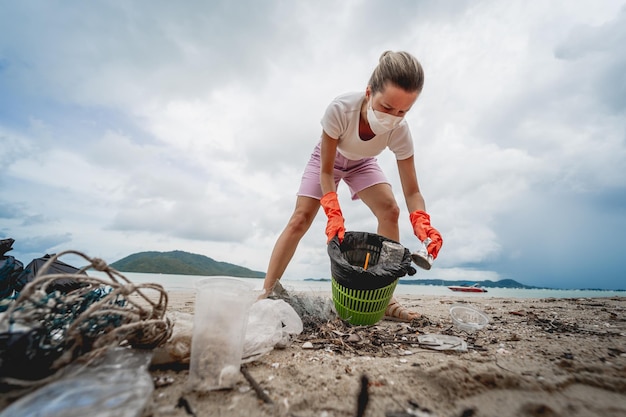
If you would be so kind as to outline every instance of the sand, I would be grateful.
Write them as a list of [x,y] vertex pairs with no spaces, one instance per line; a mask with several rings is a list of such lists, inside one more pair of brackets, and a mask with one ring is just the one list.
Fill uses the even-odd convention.
[[[372,326],[350,326],[340,320],[304,320],[306,329],[285,347],[273,350],[245,367],[248,378],[241,372],[233,389],[207,392],[188,392],[185,388],[189,369],[183,365],[150,368],[156,387],[141,417],[232,416],[261,416],[324,417],[357,416],[358,398],[368,397],[364,416],[493,417],[511,416],[582,417],[626,416],[626,298],[538,299],[494,298],[482,293],[478,296],[397,296],[402,303],[423,313],[424,317],[411,323],[382,321]],[[449,313],[450,306],[458,303],[473,306],[490,317],[490,323],[483,329],[469,333],[454,326]],[[468,346],[465,352],[435,350],[418,342],[419,335],[447,335],[461,338]],[[191,292],[170,292],[167,314],[193,313],[195,295]]]
[[[367,406],[364,416],[444,416],[455,417],[548,416],[591,417],[626,416],[626,298],[542,299],[525,299],[495,298],[482,296],[397,296],[403,303],[423,313],[424,319],[408,323],[382,321],[373,326],[350,326],[339,320],[309,325],[287,347],[274,350],[246,366],[246,370],[262,394],[258,393],[242,373],[234,389],[207,393],[186,392],[184,388],[188,373],[186,369],[153,369],[152,374],[159,383],[143,416],[300,416],[333,417],[357,415],[358,394],[362,392],[362,377],[367,376]],[[449,314],[450,305],[460,303],[473,306],[486,313],[491,322],[483,329],[469,333],[454,326]],[[416,343],[417,335],[455,335],[468,343],[467,352],[433,350]],[[194,297],[192,293],[170,293],[169,311],[193,313]]]

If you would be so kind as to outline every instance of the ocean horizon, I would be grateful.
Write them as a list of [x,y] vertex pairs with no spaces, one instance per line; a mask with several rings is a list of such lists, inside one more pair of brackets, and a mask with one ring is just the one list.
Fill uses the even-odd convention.
[[[401,278],[395,291],[395,295],[430,295],[439,296],[470,297],[527,298],[591,298],[614,297],[626,297],[626,290],[569,289],[529,288],[509,288],[489,287],[485,293],[453,292],[444,285],[423,285],[414,282],[404,283]],[[213,276],[204,276],[167,274],[124,272],[119,272],[130,281],[137,284],[146,283],[156,283],[162,285],[167,291],[195,291],[196,282]],[[331,284],[330,279],[296,279],[285,277],[280,282],[288,291],[331,292]],[[254,290],[262,290],[263,278],[235,278],[250,282],[254,285]],[[88,271],[89,275],[96,277],[106,277],[104,273],[96,271]]]

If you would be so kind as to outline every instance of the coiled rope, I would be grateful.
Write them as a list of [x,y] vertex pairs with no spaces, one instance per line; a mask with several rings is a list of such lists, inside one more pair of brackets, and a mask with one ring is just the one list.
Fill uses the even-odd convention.
[[[65,366],[78,359],[88,365],[111,347],[122,346],[144,349],[152,349],[166,342],[171,335],[173,326],[166,314],[168,295],[160,284],[152,283],[134,284],[100,258],[91,258],[81,252],[69,250],[50,257],[33,280],[26,285],[17,298],[0,318],[0,332],[11,331],[18,329],[35,329],[37,355],[52,358],[50,369],[54,374],[38,380],[0,377],[0,381],[13,385],[31,386],[46,383],[57,378]],[[44,274],[59,257],[67,254],[79,255],[89,264],[73,274]],[[47,289],[58,279],[78,281],[80,287],[67,293]],[[85,274],[90,269],[106,273],[107,278],[92,277]]]

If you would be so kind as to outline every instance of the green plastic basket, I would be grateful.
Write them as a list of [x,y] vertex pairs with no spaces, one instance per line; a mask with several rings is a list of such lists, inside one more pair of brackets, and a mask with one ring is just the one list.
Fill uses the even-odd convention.
[[390,301],[398,281],[397,279],[390,284],[381,288],[370,290],[357,290],[344,287],[332,277],[332,295],[335,307],[339,316],[343,319],[354,325],[372,325],[381,320]]

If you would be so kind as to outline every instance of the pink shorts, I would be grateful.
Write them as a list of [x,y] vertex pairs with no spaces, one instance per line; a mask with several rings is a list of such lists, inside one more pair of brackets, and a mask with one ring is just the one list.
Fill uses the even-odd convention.
[[[335,186],[337,186],[342,179],[347,184],[352,195],[352,200],[357,200],[359,192],[371,186],[382,183],[389,183],[377,162],[376,158],[369,157],[358,160],[349,160],[337,152],[334,167],[334,172]],[[300,186],[297,195],[314,198],[319,200],[323,197],[320,182],[321,158],[321,150],[319,142],[313,152],[303,174]]]

